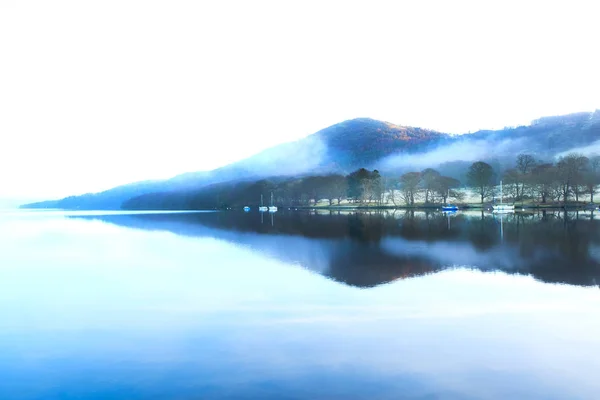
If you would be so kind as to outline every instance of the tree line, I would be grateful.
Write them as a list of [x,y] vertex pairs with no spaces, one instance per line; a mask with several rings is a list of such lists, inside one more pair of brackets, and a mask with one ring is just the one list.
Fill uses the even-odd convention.
[[389,174],[383,175],[377,170],[359,169],[347,175],[333,174],[292,178],[276,178],[242,182],[217,184],[185,193],[164,192],[139,196],[124,203],[123,208],[130,209],[190,209],[223,208],[259,205],[262,196],[265,205],[269,204],[271,193],[277,206],[313,206],[324,200],[330,205],[339,205],[345,202],[354,205],[376,206],[385,205],[394,206],[456,202],[464,202],[467,197],[466,187],[476,194],[480,203],[497,199],[499,180],[503,181],[504,198],[509,201],[531,201],[540,203],[578,201],[589,195],[593,203],[600,182],[600,156],[587,157],[573,153],[560,158],[554,162],[541,161],[528,154],[518,155],[514,166],[501,172],[482,160],[472,163],[465,173],[465,186],[455,177],[446,176],[431,167],[421,171],[410,171],[397,176]]
[[[571,200],[578,202],[585,196],[589,196],[592,203],[600,182],[600,156],[587,157],[576,153],[571,153],[558,159],[555,163],[536,160],[534,156],[527,154],[518,155],[514,166],[501,173],[496,172],[491,165],[483,161],[474,162],[468,169],[466,176],[466,183],[478,196],[481,203],[497,197],[499,180],[503,182],[503,192],[507,198],[513,201],[519,201],[530,200],[535,202],[544,203],[556,201],[565,203]],[[436,170],[428,169],[421,172],[409,172],[402,175],[399,179],[399,189],[401,193],[401,198],[409,205],[414,204],[414,197],[419,193],[425,199],[425,203],[429,203],[432,193],[434,201],[437,194],[445,203],[447,199],[443,195],[447,189],[449,195],[460,202],[466,195],[462,192],[451,190],[460,187],[460,182],[454,179],[441,176]]]
[[550,162],[536,161],[531,155],[523,154],[518,156],[515,168],[508,169],[503,175],[503,181],[511,197],[516,201],[530,199],[543,203],[551,201],[556,201],[565,203],[571,200],[578,202],[585,196],[589,196],[592,203],[600,182],[600,156],[587,157],[577,153],[572,153],[559,158],[555,163]]
[[[566,203],[570,201],[579,202],[588,196],[592,203],[600,185],[600,156],[596,155],[588,157],[577,153],[571,153],[552,162],[538,160],[531,154],[520,154],[512,167],[501,172],[496,170],[489,164],[483,161],[473,162],[465,173],[466,186],[476,193],[481,203],[497,200],[499,182],[503,183],[503,196],[510,201],[529,201],[541,203],[558,202]],[[435,169],[429,168],[422,171],[409,171],[396,178],[392,176],[382,177],[377,170],[371,172],[363,169],[354,172],[346,177],[348,189],[348,199],[352,202],[401,205],[412,206],[419,202],[427,204],[444,203],[451,201],[461,202],[465,200],[466,194],[460,181],[453,177],[443,175]]]

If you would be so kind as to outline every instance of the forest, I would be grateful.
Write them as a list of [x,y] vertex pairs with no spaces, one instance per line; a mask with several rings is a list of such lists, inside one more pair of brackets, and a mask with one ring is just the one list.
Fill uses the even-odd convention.
[[278,178],[212,185],[195,191],[154,193],[132,198],[123,204],[123,209],[189,209],[228,208],[260,205],[261,196],[267,206],[272,196],[275,205],[289,207],[332,206],[380,206],[393,207],[438,205],[449,202],[461,204],[481,204],[498,201],[500,181],[502,182],[503,200],[525,204],[558,204],[592,202],[600,184],[600,156],[587,157],[575,152],[559,158],[554,162],[541,161],[529,154],[521,154],[517,156],[513,167],[502,171],[496,171],[488,162],[478,161],[471,164],[465,174],[464,183],[430,167],[421,171],[410,171],[397,176],[390,174],[383,175],[377,170],[359,169],[347,175],[335,174],[308,176],[284,179]]

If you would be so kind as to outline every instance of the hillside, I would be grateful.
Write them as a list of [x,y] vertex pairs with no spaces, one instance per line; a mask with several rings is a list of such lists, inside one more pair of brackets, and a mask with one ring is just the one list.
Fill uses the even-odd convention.
[[343,122],[329,127],[300,140],[275,146],[244,160],[207,172],[195,172],[182,174],[168,180],[139,182],[117,187],[103,192],[23,205],[23,208],[107,209],[120,209],[122,203],[133,197],[156,192],[192,191],[208,185],[231,181],[258,179],[262,177],[292,176],[310,173],[337,172],[345,173],[366,165],[370,165],[385,156],[401,151],[414,151],[427,148],[449,136],[434,131],[417,128],[397,126],[389,123],[363,118]]
[[[493,131],[489,130],[457,136],[420,128],[400,126],[385,122],[364,118],[349,120],[331,126],[300,140],[275,146],[244,160],[210,171],[186,173],[168,180],[139,182],[121,186],[99,193],[24,205],[25,208],[108,209],[120,209],[123,203],[133,198],[155,196],[174,201],[173,193],[181,193],[181,197],[197,196],[206,186],[228,183],[224,187],[231,187],[236,182],[249,182],[268,177],[273,179],[311,174],[339,173],[346,174],[361,167],[377,168],[383,172],[394,173],[411,168],[438,167],[442,165],[456,172],[447,174],[458,176],[469,162],[477,160],[494,160],[495,165],[512,162],[517,154],[527,152],[541,159],[549,159],[570,151],[591,152],[600,151],[600,110],[592,113],[579,113],[562,116],[546,117],[533,121],[531,125]],[[170,207],[181,203],[175,200]]]
[[464,136],[464,139],[475,140],[483,140],[496,143],[511,142],[520,145],[519,150],[535,154],[541,157],[549,157],[577,148],[589,146],[600,139],[600,109],[592,113],[584,112],[560,116],[545,117],[534,120],[530,125],[494,131],[487,130]]

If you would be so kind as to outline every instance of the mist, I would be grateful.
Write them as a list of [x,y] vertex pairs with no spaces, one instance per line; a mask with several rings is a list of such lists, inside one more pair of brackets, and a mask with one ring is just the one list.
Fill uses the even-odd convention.
[[14,209],[18,208],[21,204],[23,204],[27,202],[35,201],[37,199],[27,198],[14,198],[10,197],[12,198],[0,198],[0,210],[5,209]]
[[286,143],[266,150],[252,157],[237,163],[234,166],[252,175],[263,176],[292,176],[301,175],[313,171],[327,163],[328,157],[328,150],[325,142],[314,134],[304,139],[298,141]]
[[598,140],[586,146],[577,147],[557,154],[554,158],[558,159],[572,153],[576,153],[588,157],[595,156],[600,154],[600,140]]
[[402,170],[411,169],[422,169],[438,167],[442,164],[459,161],[468,162],[484,161],[495,159],[504,159],[508,158],[513,159],[518,154],[525,152],[525,140],[521,138],[519,139],[504,139],[499,141],[479,140],[460,140],[450,144],[444,144],[439,146],[432,150],[425,152],[408,154],[404,153],[390,156],[379,162],[378,165],[382,170],[398,169]]

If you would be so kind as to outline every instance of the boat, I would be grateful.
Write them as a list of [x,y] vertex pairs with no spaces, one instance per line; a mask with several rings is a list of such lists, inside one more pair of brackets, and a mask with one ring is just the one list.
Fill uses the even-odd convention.
[[457,206],[453,204],[447,204],[443,206],[442,207],[442,211],[453,212],[458,211],[458,206]]
[[493,212],[500,213],[509,213],[514,212],[514,205],[506,204],[503,203],[503,186],[502,181],[500,181],[501,191],[501,202],[498,204],[493,205]]
[[268,211],[271,212],[276,212],[278,211],[278,207],[274,206],[273,197],[273,192],[271,192],[271,204],[268,208]]
[[[447,203],[447,204],[442,206],[442,211],[450,212],[454,212],[458,211],[458,206],[456,205]],[[447,198],[449,198],[450,194],[450,190],[448,190]]]
[[500,213],[510,213],[514,212],[514,205],[500,204],[498,205],[494,205],[493,208],[493,212]]
[[268,211],[269,208],[268,207],[263,205],[263,196],[261,193],[261,202],[259,208],[258,208],[260,212],[264,212]]
[[250,211],[250,207],[248,206],[246,206],[242,209],[246,212],[249,212]]

